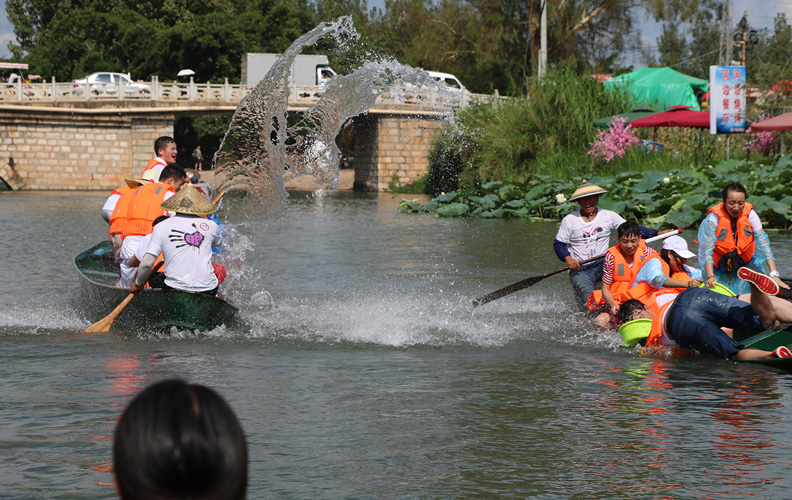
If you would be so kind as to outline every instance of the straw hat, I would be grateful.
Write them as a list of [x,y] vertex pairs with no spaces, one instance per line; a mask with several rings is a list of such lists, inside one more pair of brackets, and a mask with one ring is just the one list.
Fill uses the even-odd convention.
[[143,184],[147,182],[139,179],[124,179],[126,184],[129,188],[134,189]]
[[159,182],[161,172],[153,168],[144,171],[140,179],[145,182]]
[[178,213],[196,215],[207,215],[216,211],[213,205],[191,184],[185,183],[177,193],[161,204],[161,208]]
[[608,192],[604,189],[584,179],[573,194],[569,199],[569,201],[573,201],[582,198],[595,195],[600,195]]

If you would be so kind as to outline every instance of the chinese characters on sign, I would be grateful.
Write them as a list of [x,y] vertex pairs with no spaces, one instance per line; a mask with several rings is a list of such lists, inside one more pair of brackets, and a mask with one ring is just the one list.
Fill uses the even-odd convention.
[[747,127],[745,86],[746,82],[746,68],[742,66],[710,66],[710,134],[729,133],[744,133]]

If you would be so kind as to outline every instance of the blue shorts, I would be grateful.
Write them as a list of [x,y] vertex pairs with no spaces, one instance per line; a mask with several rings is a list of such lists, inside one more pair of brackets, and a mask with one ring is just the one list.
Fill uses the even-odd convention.
[[604,261],[604,257],[580,266],[582,267],[578,270],[569,270],[569,277],[574,289],[576,302],[580,310],[587,311],[587,302],[589,297],[594,290],[598,282],[602,280]]
[[758,332],[765,329],[761,319],[754,311],[749,303],[701,288],[694,288],[681,292],[670,307],[666,317],[667,330],[672,338],[682,347],[728,360],[745,347],[732,339],[721,330],[722,327]]

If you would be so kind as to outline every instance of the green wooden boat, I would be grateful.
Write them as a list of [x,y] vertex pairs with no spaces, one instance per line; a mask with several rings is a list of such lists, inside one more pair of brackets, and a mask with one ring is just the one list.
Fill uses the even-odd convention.
[[[239,310],[224,299],[197,293],[192,293],[172,290],[146,289],[133,299],[117,318],[115,324],[122,328],[168,329],[172,326],[200,330],[210,330],[220,326],[233,324]],[[83,291],[88,303],[95,311],[97,320],[109,314],[129,293],[128,289],[115,287],[118,277],[118,265],[114,263],[112,247],[109,242],[101,242],[75,256],[74,263],[80,277]]]

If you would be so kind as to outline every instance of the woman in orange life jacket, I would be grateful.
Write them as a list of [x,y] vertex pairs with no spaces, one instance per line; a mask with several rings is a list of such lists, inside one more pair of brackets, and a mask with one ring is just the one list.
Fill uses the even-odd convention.
[[622,323],[641,318],[651,319],[651,326],[644,344],[649,347],[677,344],[683,348],[725,359],[749,360],[790,357],[792,352],[782,345],[772,351],[767,351],[746,347],[732,339],[722,328],[738,329],[758,332],[775,325],[776,316],[770,296],[778,292],[778,286],[765,275],[744,267],[740,274],[750,285],[750,303],[717,293],[705,288],[684,289],[680,293],[662,292],[653,295],[646,305],[635,299],[625,301],[619,309],[618,318]]
[[700,267],[705,273],[707,285],[711,287],[718,281],[738,295],[748,293],[748,285],[737,277],[738,268],[745,266],[760,272],[766,272],[782,288],[788,290],[788,286],[781,281],[770,246],[768,235],[764,230],[758,215],[751,204],[746,202],[747,194],[744,186],[739,183],[731,183],[722,191],[722,202],[710,208],[698,231],[698,255]]
[[628,291],[635,279],[635,272],[638,268],[640,263],[656,252],[641,239],[641,228],[636,222],[628,221],[621,224],[617,229],[617,245],[609,248],[604,259],[602,283],[602,290],[596,290],[589,296],[588,306],[591,311],[600,313],[592,321],[599,326],[606,328],[612,323],[620,305],[625,299],[622,295]]
[[639,267],[635,272],[635,281],[624,299],[633,298],[645,303],[651,294],[664,288],[677,288],[681,289],[698,287],[703,283],[701,271],[686,265],[688,259],[696,257],[693,253],[689,251],[687,243],[684,239],[678,236],[673,236],[664,240],[661,252],[653,255],[641,263]]

